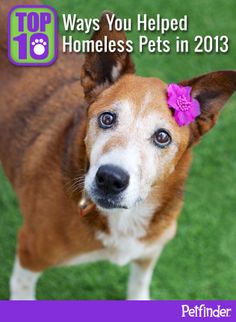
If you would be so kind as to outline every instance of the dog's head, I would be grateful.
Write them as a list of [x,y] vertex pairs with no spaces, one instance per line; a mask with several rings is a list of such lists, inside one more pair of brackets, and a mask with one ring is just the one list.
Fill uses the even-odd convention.
[[[145,78],[134,75],[134,66],[130,56],[127,51],[120,53],[116,51],[107,53],[88,53],[85,58],[81,77],[86,99],[89,101],[87,133],[85,141],[90,166],[85,179],[85,188],[90,198],[101,208],[131,208],[139,202],[145,200],[155,186],[163,184],[174,171],[185,151],[198,141],[202,135],[212,128],[223,105],[236,89],[236,71],[226,71],[210,73],[187,81],[179,82],[184,86],[191,86],[191,96],[200,102],[201,114],[191,124],[181,127],[177,124],[167,103],[167,84],[157,78]],[[101,40],[106,35],[109,41],[127,41],[124,32],[109,31],[105,12],[102,17],[100,23],[100,30],[94,33],[92,39],[96,41]]]

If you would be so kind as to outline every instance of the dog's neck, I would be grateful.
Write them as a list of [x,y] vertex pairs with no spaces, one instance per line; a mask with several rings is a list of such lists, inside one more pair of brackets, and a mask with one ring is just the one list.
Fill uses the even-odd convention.
[[80,200],[83,189],[84,177],[87,170],[88,165],[88,161],[86,156],[86,152],[84,140],[86,133],[86,117],[85,113],[86,107],[78,107],[77,115],[74,115],[68,127],[64,142],[64,146],[62,156],[62,170],[65,183],[66,189],[70,196],[77,202]]
[[133,207],[128,209],[109,209],[107,210],[98,208],[98,210],[102,215],[106,217],[108,222],[109,228],[111,233],[116,235],[133,237],[140,238],[144,237],[146,235],[146,231],[153,216],[154,212],[156,212],[158,208],[158,202],[154,203],[148,198],[143,201],[137,204]]

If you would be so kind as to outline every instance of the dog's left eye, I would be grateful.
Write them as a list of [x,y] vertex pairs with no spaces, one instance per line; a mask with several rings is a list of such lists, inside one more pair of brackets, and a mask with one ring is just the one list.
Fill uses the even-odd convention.
[[154,144],[161,148],[165,148],[167,146],[171,143],[171,137],[169,133],[165,130],[164,129],[160,129],[156,131],[153,136],[153,140]]
[[115,124],[116,118],[116,114],[111,112],[105,112],[101,114],[98,118],[98,123],[101,128],[106,129],[110,128]]

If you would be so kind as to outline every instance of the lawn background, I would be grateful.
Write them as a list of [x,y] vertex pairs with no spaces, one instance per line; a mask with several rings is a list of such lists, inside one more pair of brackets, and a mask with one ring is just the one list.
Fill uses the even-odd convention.
[[[194,161],[186,188],[185,205],[180,218],[177,237],[166,247],[155,270],[151,290],[153,299],[236,299],[236,200],[235,196],[236,178],[236,95],[234,95],[223,112],[218,123],[212,132],[208,134],[194,150]],[[168,82],[173,82],[193,77],[199,74],[222,69],[235,69],[236,54],[236,13],[235,0],[222,1],[218,0],[181,1],[153,0],[106,1],[88,0],[60,0],[46,1],[42,3],[53,5],[59,13],[76,13],[85,18],[100,16],[101,12],[108,9],[113,11],[121,18],[134,18],[139,13],[146,13],[153,17],[158,13],[167,18],[180,18],[186,13],[189,17],[189,32],[178,34],[190,40],[197,34],[204,35],[219,35],[224,34],[230,37],[230,51],[226,54],[177,54],[173,52],[169,54],[140,54],[135,51],[134,58],[138,75],[157,76]],[[121,268],[105,262],[75,267],[48,270],[38,282],[38,299],[124,299],[128,274],[128,267]],[[16,199],[10,186],[1,170],[0,175],[0,299],[9,299],[8,283],[12,267],[15,250],[16,233],[21,221]],[[139,36],[135,30],[128,34],[128,38],[134,40]],[[164,37],[172,41],[177,34],[173,33],[168,33]],[[77,39],[86,39],[79,34]],[[62,23],[60,29],[62,33]]]

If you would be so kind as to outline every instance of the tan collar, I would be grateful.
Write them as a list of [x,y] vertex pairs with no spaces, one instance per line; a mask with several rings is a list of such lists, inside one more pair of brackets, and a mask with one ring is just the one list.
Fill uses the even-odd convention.
[[78,204],[79,209],[80,213],[80,216],[83,217],[87,215],[89,213],[94,210],[96,206],[95,205],[88,197],[85,192],[83,190],[81,198]]

